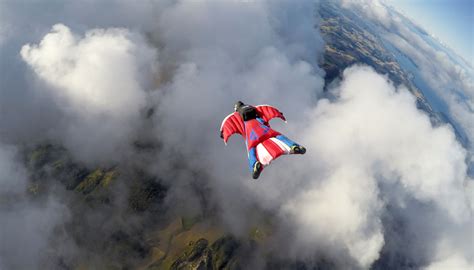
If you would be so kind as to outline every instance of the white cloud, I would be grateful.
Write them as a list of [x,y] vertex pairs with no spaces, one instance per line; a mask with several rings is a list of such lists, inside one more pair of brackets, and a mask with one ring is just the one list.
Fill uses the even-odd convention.
[[49,90],[66,117],[66,121],[60,128],[61,138],[67,147],[82,160],[91,163],[104,160],[113,161],[121,157],[121,153],[130,145],[132,136],[140,118],[140,110],[144,108],[147,103],[147,91],[151,86],[155,70],[156,52],[148,46],[141,36],[126,29],[94,29],[87,32],[84,37],[74,35],[68,27],[58,24],[53,27],[51,32],[46,35],[38,45],[24,45],[21,51],[21,55],[25,62],[29,64],[38,77],[50,84]]
[[[159,95],[158,119],[157,132],[166,141],[186,153],[190,152],[199,153],[213,152],[223,143],[216,139],[217,129],[223,117],[232,111],[234,102],[240,100],[250,103],[271,103],[281,108],[290,119],[297,120],[298,111],[294,104],[309,105],[321,90],[323,81],[319,74],[320,70],[311,65],[306,61],[315,61],[308,56],[304,57],[292,49],[298,47],[298,52],[311,51],[311,55],[316,55],[321,49],[322,42],[313,28],[314,23],[306,23],[313,18],[315,7],[312,1],[301,2],[298,6],[281,0],[276,6],[268,2],[245,3],[236,2],[224,3],[212,2],[180,2],[164,11],[159,23],[162,42],[166,45],[161,55],[173,55],[178,67],[170,84],[164,86]],[[294,28],[294,37],[285,39],[286,36],[279,36],[279,24],[283,19]],[[293,12],[304,8],[304,12],[298,17]],[[181,21],[184,16],[188,18],[185,22]],[[282,100],[281,96],[289,97]],[[193,120],[189,121],[191,115]]]
[[373,176],[361,171],[360,168],[349,165],[335,171],[320,185],[301,190],[291,199],[283,204],[282,210],[296,225],[298,241],[296,245],[300,246],[302,253],[314,252],[314,246],[328,246],[330,251],[343,251],[346,247],[351,257],[358,262],[361,267],[367,268],[379,257],[379,253],[384,243],[384,239],[380,217],[383,204],[378,198],[378,190]]
[[377,20],[382,23],[382,25],[388,29],[392,24],[392,20],[390,12],[387,9],[383,1],[379,0],[342,0],[342,6],[346,8],[360,8],[368,18]]
[[[308,126],[300,131],[302,141],[308,148],[308,153],[299,163],[291,162],[290,168],[281,164],[272,166],[263,173],[271,176],[264,177],[255,190],[255,183],[247,186],[255,191],[257,199],[269,208],[281,208],[282,217],[294,223],[298,240],[293,243],[302,254],[325,247],[325,253],[329,251],[336,261],[342,258],[347,247],[346,260],[355,260],[361,268],[367,268],[378,258],[384,243],[385,234],[382,225],[382,215],[391,215],[385,205],[397,205],[410,214],[412,200],[429,206],[440,225],[440,228],[430,228],[437,244],[443,237],[459,240],[455,229],[460,226],[465,228],[472,220],[472,212],[467,204],[465,151],[456,140],[452,130],[448,126],[432,127],[427,114],[416,109],[415,98],[404,88],[397,89],[383,76],[366,67],[353,67],[344,71],[344,78],[337,92],[340,97],[334,102],[321,100],[307,119]],[[428,222],[427,217],[420,217],[415,213],[410,222],[419,223]],[[465,242],[464,248],[459,253],[463,257],[470,248],[468,240],[460,240]],[[398,188],[386,191],[380,187],[388,184]]]
[[441,261],[437,261],[433,263],[424,269],[429,270],[439,270],[452,269],[465,270],[469,270],[473,268],[473,264],[466,261],[466,259],[458,255],[453,256]]

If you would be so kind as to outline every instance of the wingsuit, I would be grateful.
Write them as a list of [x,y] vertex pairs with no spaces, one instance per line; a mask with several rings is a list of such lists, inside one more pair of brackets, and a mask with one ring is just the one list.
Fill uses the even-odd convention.
[[270,127],[269,121],[276,117],[286,121],[282,113],[275,107],[268,105],[261,105],[255,106],[247,105],[238,100],[234,107],[234,112],[228,115],[221,124],[220,133],[221,138],[227,143],[229,137],[235,134],[239,134],[243,136],[247,145],[249,168],[254,179],[258,178],[264,167],[269,165],[271,161],[285,154],[304,154],[306,149]]

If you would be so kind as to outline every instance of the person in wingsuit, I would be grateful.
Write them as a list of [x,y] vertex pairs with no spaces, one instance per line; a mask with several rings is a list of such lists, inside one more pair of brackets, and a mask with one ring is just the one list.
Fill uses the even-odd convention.
[[268,105],[261,105],[255,106],[247,105],[238,100],[234,107],[234,112],[228,115],[223,121],[220,128],[220,135],[226,144],[230,136],[234,134],[239,134],[243,136],[247,146],[249,166],[253,179],[257,179],[260,175],[264,167],[269,165],[269,163],[284,154],[304,154],[306,149],[270,127],[269,121],[275,117],[280,118],[286,122],[286,120],[282,113],[275,107]]

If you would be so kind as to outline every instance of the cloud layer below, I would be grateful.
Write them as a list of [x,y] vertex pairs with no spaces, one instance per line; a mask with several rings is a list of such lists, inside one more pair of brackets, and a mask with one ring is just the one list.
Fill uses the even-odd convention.
[[65,117],[62,123],[55,130],[63,140],[64,145],[73,152],[79,159],[93,164],[97,162],[115,162],[123,158],[124,153],[130,150],[130,139],[137,128],[140,120],[140,110],[144,109],[147,104],[147,91],[151,86],[153,76],[156,72],[156,50],[150,48],[139,34],[131,32],[125,29],[94,29],[87,32],[83,38],[73,34],[69,28],[61,24],[53,25],[51,32],[45,35],[41,42],[37,45],[26,45],[21,48],[21,55],[23,59],[41,79],[48,83],[50,94]]

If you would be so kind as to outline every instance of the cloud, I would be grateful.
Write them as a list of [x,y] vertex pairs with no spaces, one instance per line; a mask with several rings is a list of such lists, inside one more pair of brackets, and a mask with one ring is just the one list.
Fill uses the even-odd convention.
[[[163,86],[157,94],[158,104],[155,120],[156,134],[163,143],[163,156],[173,157],[176,152],[181,154],[178,161],[189,165],[195,170],[211,176],[208,181],[216,196],[218,207],[224,211],[225,221],[229,226],[240,232],[245,231],[245,222],[239,221],[248,209],[246,204],[239,205],[241,182],[248,177],[248,172],[241,169],[247,167],[242,142],[233,137],[227,149],[223,148],[218,129],[223,118],[232,111],[234,103],[238,100],[253,104],[270,103],[282,109],[287,117],[296,125],[302,108],[308,107],[321,94],[323,81],[319,67],[312,65],[317,59],[311,58],[321,53],[323,43],[314,27],[318,19],[315,15],[317,6],[311,1],[302,1],[296,5],[289,1],[241,3],[237,2],[222,3],[217,1],[203,2],[191,2],[178,2],[164,11],[159,21],[161,40],[165,46],[159,55],[173,55],[176,67],[172,80]],[[287,36],[288,29],[293,29],[292,36]],[[181,178],[169,177],[178,182]],[[189,18],[183,23],[182,17]]]
[[[15,146],[9,145],[5,145],[0,142],[0,193],[14,193],[20,190],[26,186],[27,177],[28,177],[26,170],[22,164],[21,166],[20,160],[18,156],[18,151]],[[15,178],[15,181],[10,180]]]
[[30,66],[37,76],[46,82],[51,95],[61,110],[66,116],[64,122],[57,129],[64,144],[78,158],[91,164],[98,161],[117,161],[131,144],[134,131],[140,118],[140,110],[145,108],[147,104],[147,90],[151,88],[155,70],[156,52],[148,46],[142,37],[125,29],[94,29],[87,32],[84,37],[79,37],[73,34],[69,28],[61,24],[53,25],[51,32],[46,35],[38,45],[26,45],[21,48],[21,55],[24,61]]
[[[296,222],[299,238],[309,243],[302,248],[323,243],[329,246],[336,241],[347,247],[349,255],[365,269],[378,258],[384,243],[383,214],[390,214],[388,205],[398,205],[410,213],[410,199],[434,207],[438,222],[455,229],[460,224],[472,224],[472,212],[467,203],[467,195],[464,185],[466,178],[465,151],[456,140],[452,131],[448,126],[432,127],[427,115],[416,109],[414,97],[404,88],[397,89],[383,76],[377,74],[369,68],[356,66],[346,70],[340,86],[337,90],[340,96],[335,102],[320,101],[310,118],[310,123],[303,140],[311,151],[306,162],[297,170],[308,170],[305,175],[308,182],[293,194],[287,202],[283,202],[283,214],[292,216]],[[442,237],[457,237],[455,233],[444,228],[433,228],[435,236],[441,241]],[[388,184],[400,187],[387,190],[381,188]],[[467,252],[460,254],[467,255],[472,248],[467,242]],[[260,196],[265,194],[264,189],[257,189]],[[311,177],[311,171],[317,174]],[[314,163],[321,163],[316,168]],[[361,249],[366,251],[359,255]],[[424,222],[413,217],[418,222]]]
[[378,192],[375,181],[372,176],[355,167],[347,166],[336,171],[320,185],[310,187],[305,190],[298,190],[293,199],[283,202],[282,213],[294,223],[297,239],[293,244],[297,246],[299,253],[311,257],[311,252],[320,251],[323,246],[334,256],[332,260],[337,261],[342,259],[335,254],[347,254],[363,268],[368,268],[379,257],[379,253],[384,243],[384,238],[380,216],[383,204],[378,198]]
[[[468,240],[459,238],[458,231],[469,234],[468,228],[472,222],[472,211],[467,203],[465,151],[457,141],[450,126],[433,127],[425,113],[416,109],[414,97],[404,88],[396,88],[383,76],[376,73],[370,68],[356,66],[345,71],[343,80],[338,88],[333,90],[339,97],[332,102],[322,98],[308,115],[302,115],[307,126],[301,128],[297,140],[307,146],[309,152],[301,159],[295,157],[277,162],[265,171],[259,183],[244,183],[245,188],[263,208],[277,210],[281,218],[280,222],[288,225],[295,234],[291,233],[285,241],[294,256],[312,256],[324,254],[343,267],[356,267],[367,268],[387,253],[383,248],[393,246],[391,227],[385,224],[387,216],[393,216],[396,221],[412,223],[403,234],[416,234],[423,239],[415,249],[420,253],[404,254],[408,259],[419,262],[434,260],[436,254],[422,246],[429,241],[437,245],[445,238],[465,243],[463,247],[457,254],[472,262],[470,255],[472,248]],[[396,252],[413,247],[416,243],[408,244],[404,243],[389,252]],[[438,227],[424,227],[429,233],[420,233],[426,222],[442,224]],[[390,209],[394,208],[401,208],[402,216]],[[418,212],[427,210],[432,214],[423,216]],[[424,204],[424,208],[416,208],[415,204]],[[400,232],[394,232],[400,238]]]
[[454,269],[471,269],[472,265],[463,258],[455,255],[456,256],[454,256],[442,261],[438,261],[423,269],[429,270],[433,270]]
[[[57,179],[47,179],[43,174],[40,180],[32,178],[31,171],[24,166],[24,147],[46,142],[65,145],[79,164],[82,161],[93,167],[112,164],[131,154],[131,144],[141,117],[141,109],[147,105],[148,91],[152,89],[157,61],[156,49],[151,48],[145,40],[144,33],[154,20],[153,2],[129,4],[123,1],[78,1],[55,2],[33,1],[24,2],[2,1],[0,5],[0,56],[0,158],[0,237],[2,244],[0,248],[0,269],[30,269],[57,268],[59,263],[68,264],[81,256],[81,249],[87,249],[84,244],[76,249],[69,222],[73,220],[78,227],[95,226],[92,222],[85,224],[81,218],[97,214],[87,212],[81,207],[77,210],[72,191],[65,191]],[[36,194],[29,190],[33,181],[40,181],[40,186],[47,186],[47,190],[41,190]]]
[[0,217],[0,239],[2,243],[0,247],[0,269],[35,269],[44,263],[44,252],[49,246],[50,237],[56,235],[55,228],[67,219],[68,212],[64,205],[52,198],[48,198],[44,201],[37,202],[26,197],[29,185],[28,179],[29,175],[26,168],[22,165],[20,153],[15,146],[0,143]]
[[[167,4],[161,0],[159,4],[152,1],[131,4],[123,1],[86,1],[57,2],[33,1],[24,2],[0,1],[0,92],[0,237],[2,244],[0,248],[0,269],[52,269],[64,264],[69,265],[81,257],[82,252],[91,247],[82,243],[75,247],[75,226],[85,230],[87,226],[97,226],[96,222],[84,222],[84,218],[99,214],[110,222],[110,214],[121,211],[119,205],[105,214],[95,212],[74,200],[74,191],[65,191],[59,179],[49,179],[49,174],[34,175],[30,168],[25,168],[25,151],[43,142],[65,145],[80,165],[82,161],[92,167],[114,164],[131,155],[131,144],[141,124],[141,110],[148,105],[148,91],[154,88],[157,59],[156,49],[150,47],[144,33],[154,25],[155,7]],[[36,193],[29,189],[37,184],[44,188]],[[93,234],[88,230],[81,235],[85,240]]]
[[[57,134],[56,129],[65,129],[57,127],[59,122],[67,122],[71,119],[64,119],[63,112],[55,102],[50,91],[44,91],[49,87],[46,82],[31,75],[31,70],[19,54],[22,46],[29,43],[35,44],[42,40],[55,24],[62,24],[70,28],[78,42],[85,38],[84,33],[93,29],[121,29],[128,33],[126,38],[133,42],[144,42],[146,33],[150,32],[155,24],[155,19],[161,6],[166,6],[171,1],[145,1],[133,4],[126,1],[116,0],[104,1],[86,0],[80,2],[69,0],[60,2],[54,1],[4,1],[0,2],[0,9],[3,13],[0,17],[0,41],[0,56],[1,60],[0,65],[0,111],[0,131],[4,139],[12,143],[36,142],[51,138],[51,133]],[[143,35],[142,40],[135,39],[138,35]],[[157,63],[155,58],[148,61]],[[137,52],[142,55],[146,53]]]
[[23,199],[18,199],[7,208],[4,205],[0,211],[2,218],[0,222],[0,238],[2,242],[0,249],[0,267],[3,269],[39,269],[43,267],[55,267],[55,261],[47,261],[51,256],[53,259],[56,254],[51,254],[53,250],[59,253],[63,252],[51,248],[51,239],[60,238],[61,232],[57,228],[62,228],[63,224],[67,222],[69,213],[67,207],[54,199],[48,199],[45,203],[29,202]]
[[342,7],[347,8],[359,8],[370,19],[379,21],[385,28],[389,29],[393,23],[393,19],[391,13],[387,9],[383,0],[368,1],[366,0],[341,0]]

